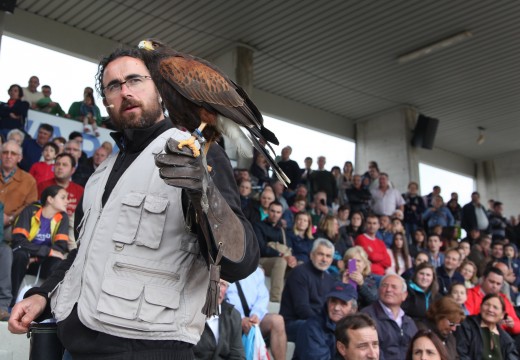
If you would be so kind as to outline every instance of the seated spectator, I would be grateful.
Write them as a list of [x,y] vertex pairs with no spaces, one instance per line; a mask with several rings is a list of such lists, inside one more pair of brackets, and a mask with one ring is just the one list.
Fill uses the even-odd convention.
[[391,216],[396,209],[404,211],[404,206],[405,202],[398,190],[391,187],[389,183],[389,179],[388,174],[384,173],[380,173],[379,178],[379,186],[376,188],[371,190],[372,200],[372,209],[375,214],[379,216],[384,215]]
[[417,331],[417,327],[412,319],[406,315],[401,307],[407,296],[407,286],[405,281],[399,275],[393,274],[388,274],[382,278],[380,286],[378,290],[379,300],[371,305],[361,310],[368,315],[375,321],[379,340],[380,349],[382,356],[385,360],[401,360],[405,358],[411,340]]
[[228,288],[227,282],[221,279],[220,281],[219,306],[219,311],[220,315],[212,317],[206,320],[205,328],[198,343],[193,348],[195,359],[201,360],[224,359],[245,359],[245,355],[243,345],[241,339],[241,321],[239,312],[230,304],[224,301],[226,292]]
[[380,228],[378,230],[376,234],[376,237],[384,242],[386,247],[389,248],[391,247],[393,240],[394,234],[392,230],[392,223],[389,216],[384,215],[379,217]]
[[497,240],[492,242],[491,249],[491,261],[501,261],[504,255],[504,242],[500,240]]
[[442,244],[442,243],[439,236],[435,234],[432,234],[428,236],[427,242],[427,246],[430,258],[430,263],[436,268],[441,266],[444,262],[444,254],[440,251]]
[[9,96],[9,100],[5,103],[0,103],[0,129],[24,129],[29,107],[29,102],[22,100],[24,93],[21,87],[16,84],[12,84],[9,88],[8,92]]
[[20,215],[15,224],[12,232],[13,262],[11,275],[12,279],[12,289],[13,299],[10,306],[13,306],[23,279],[26,273],[36,275],[40,266],[40,278],[46,278],[54,271],[64,258],[67,251],[69,221],[66,211],[68,202],[66,190],[59,186],[52,186],[45,189],[42,193],[40,203],[35,203],[25,208]]
[[[81,114],[81,106],[84,102],[85,97],[89,94],[93,95],[94,91],[91,87],[86,87],[83,94],[83,98],[81,101],[73,102],[70,107],[68,111],[68,115],[73,119],[78,121],[82,121]],[[103,125],[102,124],[102,120],[99,109],[95,104],[93,106],[94,108],[96,124],[99,126]]]
[[64,152],[65,150],[65,145],[67,141],[65,138],[60,136],[61,137],[56,137],[51,141],[54,143],[58,146],[58,154],[60,154]]
[[379,227],[379,220],[377,216],[373,215],[369,215],[366,220],[365,233],[358,236],[355,240],[355,245],[361,246],[366,252],[371,263],[371,270],[373,274],[381,276],[385,274],[386,270],[391,264],[391,259],[387,252],[384,242],[376,237],[376,233]]
[[270,204],[275,200],[275,196],[273,191],[269,188],[265,188],[260,194],[258,202],[252,199],[249,202],[247,208],[243,211],[245,216],[252,224],[263,221],[268,217],[268,209]]
[[22,146],[25,138],[25,133],[22,131],[18,129],[11,129],[7,134],[7,141],[11,140],[15,141],[18,145]]
[[491,238],[488,234],[483,234],[473,246],[472,246],[470,254],[467,258],[477,265],[477,277],[483,274],[485,270],[486,265],[491,259],[490,249],[491,247]]
[[350,207],[347,205],[340,205],[337,211],[337,217],[338,223],[340,228],[346,226],[350,225]]
[[98,168],[100,164],[108,158],[110,154],[106,147],[100,146],[95,151],[92,157],[88,158],[87,163],[87,165],[92,172],[92,173]]
[[420,330],[414,337],[411,342],[407,353],[406,360],[421,360],[425,359],[432,360],[448,360],[450,359],[444,346],[444,345],[436,334],[428,330]]
[[339,280],[340,278],[340,273],[344,270],[345,266],[343,262],[343,256],[347,249],[346,245],[339,235],[339,225],[336,216],[328,215],[321,220],[318,229],[316,233],[316,238],[324,238],[330,241],[334,244],[335,250],[332,264],[327,271],[335,278]]
[[390,249],[386,249],[391,259],[391,266],[386,269],[386,273],[395,273],[401,276],[404,272],[412,267],[412,262],[408,250],[407,242],[403,233],[394,233],[393,240]]
[[314,237],[312,233],[312,225],[311,218],[309,214],[305,212],[300,212],[296,214],[294,225],[291,231],[287,231],[287,236],[290,237],[292,245],[292,252],[293,256],[297,259],[298,264],[307,263],[310,259],[310,255],[314,241]]
[[439,293],[442,295],[447,295],[452,284],[455,283],[464,283],[464,279],[462,275],[457,271],[461,263],[461,256],[458,250],[452,248],[445,252],[444,262],[442,266],[438,267],[436,270],[439,287]]
[[409,269],[404,272],[401,276],[407,281],[411,280],[415,273],[416,268],[422,263],[427,262],[429,262],[429,255],[426,251],[422,251],[417,253],[417,254],[413,260],[413,264],[412,268]]
[[325,297],[328,292],[334,283],[334,279],[326,271],[332,263],[334,249],[334,245],[329,241],[325,239],[315,239],[311,253],[310,262],[297,267],[290,272],[283,291],[280,312],[284,319],[288,341],[295,342],[300,328],[311,317],[319,314],[325,301]]
[[[82,146],[84,141],[83,133],[76,131],[71,131],[68,137],[68,141],[75,141],[79,143],[80,147],[81,155],[77,161],[77,165],[86,164],[88,159],[87,155],[84,150],[83,152]],[[75,150],[71,150],[70,153],[73,153],[74,156],[76,156]]]
[[418,253],[421,252],[427,251],[426,241],[427,235],[426,237],[426,233],[422,228],[418,228],[412,235],[412,242],[409,248],[410,254],[414,259]]
[[466,259],[462,263],[459,269],[459,273],[463,276],[464,280],[464,284],[467,289],[473,288],[477,283],[478,279],[477,274],[478,269],[474,262],[470,260]]
[[256,271],[244,279],[231,284],[228,289],[226,295],[228,302],[234,306],[236,310],[240,313],[242,333],[248,334],[253,325],[259,326],[264,338],[269,338],[271,351],[273,354],[274,359],[285,359],[287,342],[283,317],[278,314],[268,313],[269,297],[269,292],[265,284],[265,278],[263,270],[257,267]]
[[326,296],[326,301],[320,314],[310,318],[300,330],[296,342],[295,351],[293,359],[328,359],[332,360],[336,358],[336,346],[335,331],[337,323],[348,315],[353,314],[357,311],[357,294],[355,290],[351,285],[337,282]]
[[454,333],[457,328],[465,318],[464,310],[450,297],[443,297],[431,304],[426,314],[426,319],[417,323],[418,329],[430,330],[440,338],[448,354],[448,360],[457,360],[456,349],[456,341]]
[[64,117],[66,115],[59,103],[53,101],[50,97],[52,93],[49,85],[42,86],[42,91],[43,97],[37,101],[36,105],[36,109],[40,111],[48,113],[52,115],[56,115]]
[[270,180],[269,173],[269,165],[267,161],[263,155],[256,151],[255,150],[255,155],[253,160],[253,164],[251,166],[249,170],[255,184],[256,185],[262,187],[266,184],[269,184]]
[[264,268],[266,275],[271,277],[270,301],[275,302],[280,302],[284,284],[285,273],[287,267],[292,268],[297,267],[297,260],[292,254],[292,245],[280,223],[282,212],[282,206],[278,201],[273,201],[269,206],[267,219],[261,222],[257,222],[252,225],[259,244],[260,252],[260,265]]
[[75,162],[74,173],[73,171],[72,179],[75,183],[83,187],[85,186],[91,173],[88,167],[85,162],[87,161],[86,156],[84,161],[82,163],[82,156],[81,143],[76,140],[69,140],[65,146],[65,153],[70,155],[74,158]]
[[276,179],[270,181],[270,183],[272,188],[275,195],[275,199],[282,204],[283,209],[283,213],[284,212],[289,209],[289,206],[286,200],[283,195],[284,195],[284,191],[285,189],[284,185],[280,180]]
[[[295,217],[297,213],[301,212],[305,212],[307,207],[307,201],[305,197],[298,196],[295,200],[293,204],[288,208],[290,209],[285,210],[282,216],[282,222],[285,223],[285,229],[292,229],[295,224]],[[310,225],[312,228],[312,217]]]
[[290,158],[293,149],[289,146],[285,146],[281,151],[281,159],[278,163],[279,167],[281,168],[290,180],[290,184],[288,184],[289,189],[294,191],[300,181],[301,175],[301,170],[297,162],[291,159]]
[[353,176],[353,182],[352,187],[346,190],[346,196],[348,200],[352,214],[355,212],[361,212],[365,218],[371,212],[370,206],[372,198],[370,191],[363,187],[362,182],[361,176],[357,174]]
[[422,216],[423,220],[426,224],[428,229],[432,229],[436,226],[446,227],[450,226],[450,227],[454,226],[454,219],[451,213],[448,208],[444,206],[443,198],[439,195],[433,198],[432,202],[432,206],[425,210]]
[[380,349],[377,331],[375,322],[367,315],[362,313],[356,313],[345,317],[337,323],[335,332],[337,349],[343,360],[378,360],[380,355]]
[[95,104],[94,96],[90,93],[86,93],[83,101],[80,106],[80,119],[83,124],[84,128],[84,133],[89,133],[90,131],[88,125],[91,125],[92,131],[97,138],[101,135],[97,129],[97,125],[96,120],[100,115],[95,112],[100,110]]
[[424,202],[422,198],[418,193],[419,186],[417,182],[412,181],[408,185],[408,192],[401,195],[405,201],[404,210],[404,222],[407,236],[409,244],[411,244],[413,236],[416,230],[420,228],[422,223],[422,215],[425,210]]
[[38,183],[38,193],[40,197],[46,188],[53,185],[58,185],[62,187],[66,190],[68,195],[67,207],[66,211],[70,219],[73,217],[76,208],[82,198],[84,189],[79,185],[71,181],[71,177],[74,172],[75,166],[75,159],[69,154],[59,154],[56,158],[54,169],[54,178]]
[[507,306],[502,297],[495,293],[490,293],[483,297],[481,304],[475,315],[467,317],[455,334],[457,341],[457,350],[460,360],[489,359],[496,359],[509,360],[518,359],[519,355],[515,342],[507,332],[500,325],[504,318],[509,319]]
[[504,246],[504,257],[500,260],[503,262],[512,270],[514,274],[517,279],[520,279],[520,260],[518,257],[518,252],[517,247],[514,243],[509,243]]
[[9,227],[13,224],[14,219],[19,215],[26,206],[36,201],[38,197],[37,196],[36,182],[30,174],[17,167],[22,159],[22,151],[20,146],[15,142],[11,140],[2,145],[1,159],[0,190],[0,202],[4,204],[3,222],[4,230],[4,237],[10,241],[11,232]]
[[364,218],[362,212],[357,211],[352,213],[349,225],[345,226],[340,226],[339,233],[340,231],[340,236],[348,247],[353,247],[356,237],[364,233]]
[[313,225],[317,227],[324,218],[329,215],[333,215],[332,209],[327,204],[327,194],[321,191],[314,194],[313,198],[313,202],[311,205],[311,214]]
[[252,199],[251,197],[252,193],[252,185],[250,180],[241,180],[238,185],[239,192],[241,203],[241,208],[244,213],[249,206]]
[[[3,234],[3,226],[0,226],[0,321],[7,321],[10,315],[8,309],[11,303],[12,298],[11,279],[12,253],[12,248],[5,242]],[[0,218],[3,217],[4,204],[0,202]]]
[[[359,309],[361,309],[373,303],[377,300],[377,287],[375,278],[371,275],[371,265],[367,255],[363,248],[359,246],[354,246],[346,251],[344,258],[345,270],[342,275],[342,281],[345,283],[349,283],[357,288]],[[356,265],[356,271],[350,273],[348,264],[350,260],[354,260]]]
[[25,88],[23,88],[23,100],[29,103],[31,109],[36,109],[37,107],[37,103],[43,96],[42,92],[37,91],[38,86],[40,85],[38,76],[31,76],[28,82],[28,86]]
[[502,287],[499,291],[504,294],[509,301],[516,304],[517,292],[518,286],[518,282],[513,272],[505,263],[497,261],[493,261],[490,265],[500,270],[504,275],[504,279]]
[[23,170],[28,172],[33,164],[40,161],[42,154],[44,145],[51,141],[54,130],[53,126],[45,123],[41,123],[39,127],[37,133],[37,137],[34,139],[27,135],[24,140],[22,145],[23,151],[23,158],[19,166]]
[[402,306],[405,313],[416,321],[423,321],[426,317],[426,313],[432,303],[441,297],[438,293],[438,284],[435,269],[430,263],[422,263],[416,267],[414,275],[408,283],[408,295]]
[[498,295],[503,299],[505,304],[506,316],[502,324],[502,328],[509,333],[515,335],[520,334],[520,321],[513,306],[503,293],[500,292],[504,279],[503,273],[498,268],[491,267],[486,270],[482,278],[481,284],[474,287],[468,290],[468,298],[466,302],[466,307],[470,315],[478,314],[481,309],[481,305],[484,297],[489,294]]
[[465,240],[461,240],[463,241],[460,241],[457,247],[457,249],[461,255],[461,260],[464,261],[470,254],[471,250],[471,246],[469,242]]
[[54,177],[54,165],[55,159],[59,150],[57,145],[52,142],[50,142],[44,145],[42,154],[43,160],[33,164],[30,169],[29,173],[34,177],[37,183],[51,179]]
[[454,300],[459,306],[461,308],[465,315],[468,315],[469,313],[465,305],[465,304],[467,300],[467,289],[464,284],[458,283],[453,283],[450,289],[448,296]]

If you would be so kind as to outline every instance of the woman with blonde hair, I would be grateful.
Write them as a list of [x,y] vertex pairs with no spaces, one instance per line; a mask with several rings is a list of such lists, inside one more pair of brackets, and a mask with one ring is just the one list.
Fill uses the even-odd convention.
[[[359,309],[360,309],[369,305],[376,301],[378,297],[376,280],[371,274],[371,264],[365,251],[361,246],[354,246],[347,250],[343,259],[346,268],[342,276],[342,282],[350,284],[357,288]],[[349,261],[355,261],[355,272],[349,272]]]
[[460,273],[464,278],[464,285],[469,289],[474,287],[477,283],[478,279],[477,275],[478,271],[476,264],[472,261],[468,259],[465,259],[462,263],[458,270]]
[[324,238],[330,241],[334,244],[335,250],[333,258],[333,262],[327,271],[334,277],[340,280],[341,276],[340,273],[344,270],[345,266],[343,260],[343,256],[348,247],[343,239],[339,236],[339,223],[336,217],[332,215],[327,215],[319,222],[318,230],[315,235],[316,238]]
[[292,243],[292,253],[296,258],[299,264],[308,262],[310,259],[310,253],[312,249],[314,238],[312,232],[312,220],[310,215],[302,210],[295,215],[293,228],[286,233]]

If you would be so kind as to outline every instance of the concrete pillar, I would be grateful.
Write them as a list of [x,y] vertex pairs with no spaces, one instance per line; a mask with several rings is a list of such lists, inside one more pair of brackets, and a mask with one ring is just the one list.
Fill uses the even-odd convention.
[[[238,46],[210,61],[214,63],[234,81],[246,91],[250,97],[252,97],[253,87],[253,75],[254,71],[253,60],[253,51],[251,48],[243,46]],[[230,159],[236,161],[236,167],[241,168],[249,168],[252,162],[252,159],[243,157],[238,154],[235,144],[228,138],[224,137],[226,152]]]
[[419,181],[419,160],[417,154],[417,150],[411,146],[412,129],[414,128],[417,115],[415,109],[408,107],[400,107],[359,120],[356,124],[356,172],[361,174],[368,169],[368,161],[375,161],[379,164],[380,171],[388,173],[391,181],[399,190],[405,190],[410,180]]

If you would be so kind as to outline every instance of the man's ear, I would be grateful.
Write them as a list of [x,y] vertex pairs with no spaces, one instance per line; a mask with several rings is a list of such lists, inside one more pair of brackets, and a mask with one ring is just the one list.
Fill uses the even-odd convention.
[[347,350],[345,346],[342,342],[338,341],[336,343],[337,348],[339,352],[342,356],[345,356],[347,352]]

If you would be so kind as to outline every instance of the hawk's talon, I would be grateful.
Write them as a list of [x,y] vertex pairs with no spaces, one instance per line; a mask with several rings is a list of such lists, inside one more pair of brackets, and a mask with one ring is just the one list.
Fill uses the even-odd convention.
[[196,159],[196,157],[200,156],[200,150],[196,147],[195,143],[195,139],[193,136],[189,138],[190,139],[180,141],[178,145],[179,150],[182,150],[183,147],[186,146],[193,152],[193,155]]

